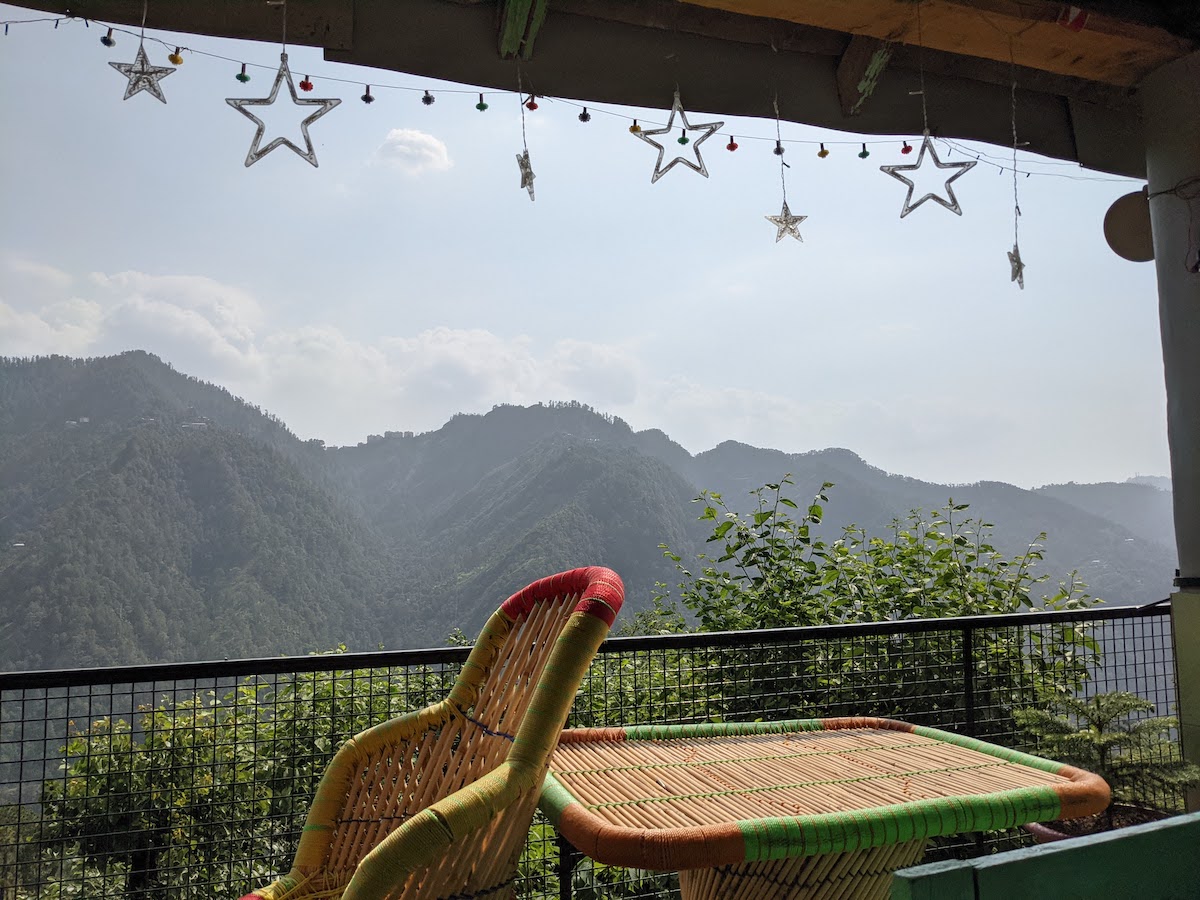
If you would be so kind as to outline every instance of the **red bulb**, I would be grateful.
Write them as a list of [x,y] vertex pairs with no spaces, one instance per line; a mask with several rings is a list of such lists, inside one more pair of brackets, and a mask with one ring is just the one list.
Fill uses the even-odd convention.
[[531,97],[525,104],[526,108],[532,111],[538,109],[538,105],[535,100]]
[[303,80],[299,82],[299,86],[302,91],[307,92],[312,91],[314,86],[307,76]]
[[901,153],[906,155],[911,153],[914,148],[905,141],[902,148]]
[[729,142],[726,146],[726,149],[731,152],[736,151],[739,145],[731,138]]

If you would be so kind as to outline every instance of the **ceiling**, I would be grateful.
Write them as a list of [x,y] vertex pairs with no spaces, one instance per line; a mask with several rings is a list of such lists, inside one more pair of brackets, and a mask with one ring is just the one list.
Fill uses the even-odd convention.
[[[689,111],[769,117],[776,94],[784,119],[867,135],[914,135],[922,130],[920,87],[923,76],[930,129],[937,135],[1012,146],[1011,89],[1016,80],[1018,129],[1027,149],[1105,172],[1144,177],[1146,163],[1135,87],[1145,74],[1200,47],[1200,22],[1193,0],[1080,0],[1071,6],[1047,0],[602,0],[288,0],[288,42],[323,47],[326,59],[492,88],[516,89],[518,77],[537,94],[666,109],[677,83]],[[149,0],[147,28],[274,42],[281,36],[280,6],[267,0]],[[21,6],[127,25],[141,23],[142,0],[7,0]]]

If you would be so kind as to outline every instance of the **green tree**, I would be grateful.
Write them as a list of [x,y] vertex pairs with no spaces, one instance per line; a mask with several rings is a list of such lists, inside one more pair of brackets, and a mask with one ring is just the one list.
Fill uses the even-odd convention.
[[62,775],[43,782],[41,832],[28,837],[41,848],[39,880],[26,886],[30,896],[126,897],[156,898],[182,895],[200,898],[238,896],[287,869],[310,799],[331,755],[345,739],[369,726],[444,697],[453,674],[421,668],[384,671],[297,674],[271,686],[248,678],[220,697],[213,692],[142,708],[133,723],[105,716],[70,735],[65,747]]
[[1177,797],[1184,789],[1200,782],[1200,768],[1183,760],[1172,734],[1180,726],[1176,717],[1155,715],[1154,703],[1126,691],[1113,691],[1086,698],[1064,696],[1052,698],[1047,705],[1016,711],[1017,724],[1035,738],[1039,750],[1058,760],[1095,773],[1104,778],[1112,790],[1112,801],[1106,813],[1110,829],[1113,822],[1113,804],[1122,803],[1162,808],[1164,798]]
[[[713,529],[707,540],[719,550],[699,555],[693,565],[663,544],[664,554],[675,563],[682,580],[674,592],[660,584],[652,609],[635,617],[632,627],[644,634],[685,630],[691,620],[700,631],[730,631],[1085,608],[1096,603],[1073,572],[1051,593],[1039,592],[1049,576],[1035,572],[1046,534],[1039,534],[1019,556],[1008,558],[991,543],[992,524],[967,517],[967,505],[951,503],[930,515],[915,509],[880,537],[851,524],[829,539],[822,530],[831,484],[826,483],[803,511],[786,493],[790,478],[752,490],[753,508],[748,514],[733,510],[719,494],[705,491],[696,500]],[[962,664],[968,649],[976,661],[975,695],[976,733],[987,738],[1013,734],[1012,709],[1032,702],[1041,690],[1071,694],[1084,682],[1100,650],[1084,624],[1056,624],[1027,630],[978,628],[969,635],[961,631],[915,631],[887,636],[828,638],[809,648],[755,648],[732,673],[725,668],[708,679],[709,692],[741,697],[720,715],[768,719],[804,715],[886,714],[952,727],[966,702],[953,688],[962,682]],[[738,679],[737,686],[713,686],[716,676]]]

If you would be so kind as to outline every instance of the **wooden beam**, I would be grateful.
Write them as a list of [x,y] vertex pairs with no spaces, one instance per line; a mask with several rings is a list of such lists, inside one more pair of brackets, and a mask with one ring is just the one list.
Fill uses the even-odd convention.
[[850,40],[838,63],[836,74],[836,83],[842,112],[847,118],[858,115],[863,105],[872,95],[892,56],[892,46],[876,39],[855,35]]
[[1098,14],[1091,15],[1085,29],[1077,33],[1056,24],[1062,4],[1045,0],[920,0],[920,26],[917,21],[918,5],[911,0],[804,0],[686,0],[690,4],[790,22],[1000,62],[1013,61],[1027,68],[1125,87],[1134,86],[1150,72],[1195,50],[1196,43],[1159,28]]
[[[551,31],[556,28],[555,17],[562,13],[604,21],[769,47],[778,54],[799,53],[845,58],[856,36],[795,23],[727,12],[670,0],[639,0],[637,4],[615,3],[610,0],[550,0]],[[1002,62],[891,43],[892,58],[889,67],[916,71],[922,63],[927,72],[1009,87],[1014,71],[1006,59]],[[1015,69],[1019,90],[1053,95],[1116,109],[1129,110],[1136,106],[1129,89],[1067,75],[1061,75],[1018,65]],[[582,24],[562,22],[556,27],[581,28]]]

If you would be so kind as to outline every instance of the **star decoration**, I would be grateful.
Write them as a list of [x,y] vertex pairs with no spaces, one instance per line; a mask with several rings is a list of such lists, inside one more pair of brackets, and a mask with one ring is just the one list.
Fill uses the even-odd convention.
[[[956,214],[961,216],[962,212],[952,188],[952,183],[976,165],[975,160],[952,163],[941,161],[937,155],[936,148],[928,132],[926,132],[916,162],[912,164],[880,166],[881,170],[907,185],[908,190],[900,216],[902,219],[928,200],[932,200]],[[932,158],[935,166],[940,169],[952,169],[956,171],[945,182],[944,186],[948,200],[933,192],[927,193],[913,203],[912,198],[915,186],[913,181],[898,173],[909,171],[916,171],[922,167],[927,151]]]
[[166,99],[158,82],[175,71],[173,67],[150,66],[143,43],[139,43],[139,48],[134,63],[111,62],[108,64],[128,78],[128,82],[124,96],[125,100],[142,91],[146,91],[165,104]]
[[1013,249],[1007,253],[1011,269],[1011,281],[1018,283],[1020,289],[1024,290],[1024,276],[1023,274],[1025,266],[1021,258],[1018,244],[1014,243]]
[[[268,98],[258,99],[227,98],[226,102],[257,125],[256,133],[245,160],[245,167],[250,166],[279,146],[285,146],[315,167],[319,166],[308,130],[308,126],[339,104],[341,100],[336,98],[322,99],[299,98],[287,62],[287,53],[282,53],[280,66]],[[281,86],[286,81],[293,104],[300,106],[320,107],[301,122],[300,129],[304,139],[306,150],[302,151],[295,143],[284,137],[276,137],[264,147],[260,147],[266,128],[265,123],[246,108],[253,106],[269,106],[274,104]]]
[[[680,163],[706,177],[708,173],[700,152],[700,145],[724,126],[724,121],[691,126],[681,103],[679,92],[676,90],[667,126],[659,129],[636,131],[634,136],[657,148],[658,156],[651,182],[654,183],[667,172]],[[696,163],[677,155],[664,167],[662,163],[666,147],[648,137],[654,135],[669,135],[672,131],[677,113],[682,121],[684,131],[704,131],[702,136],[690,142],[696,157]]]
[[521,180],[520,187],[527,190],[531,201],[534,201],[534,183],[535,175],[532,168],[528,150],[526,149],[522,154],[518,154],[516,157],[521,173]]
[[776,243],[780,242],[785,235],[789,235],[802,243],[803,239],[798,230],[798,225],[805,220],[808,216],[795,216],[791,214],[786,199],[782,205],[782,209],[779,215],[763,217],[777,227]]

